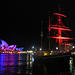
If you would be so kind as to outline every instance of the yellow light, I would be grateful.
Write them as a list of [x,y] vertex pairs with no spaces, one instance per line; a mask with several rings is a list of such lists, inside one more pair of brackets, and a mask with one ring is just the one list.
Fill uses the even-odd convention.
[[28,53],[25,51],[19,51],[21,52],[17,52],[20,53]]
[[48,55],[46,54],[48,53],[44,53],[44,56]]
[[53,53],[50,53],[51,56]]
[[27,53],[33,53],[33,51],[27,51]]

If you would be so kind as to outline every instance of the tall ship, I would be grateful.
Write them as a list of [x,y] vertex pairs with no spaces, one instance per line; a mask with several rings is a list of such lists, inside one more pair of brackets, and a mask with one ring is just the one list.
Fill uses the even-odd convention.
[[[49,40],[48,44],[49,42],[49,49],[47,50],[43,50],[43,48],[41,45],[42,49],[41,47],[40,51],[37,51],[34,56],[34,60],[32,70],[33,75],[35,75],[37,73],[38,75],[42,74],[43,75],[70,75],[72,74],[68,71],[70,70],[69,67],[70,69],[69,63],[71,55],[72,45],[72,43],[70,41],[73,39],[70,37],[65,35],[66,32],[68,32],[67,35],[71,30],[72,32],[72,30],[65,26],[62,21],[62,18],[64,18],[68,17],[63,14],[57,13],[53,13],[52,16],[53,14],[56,18],[56,22],[57,20],[56,24],[51,24],[51,20],[50,22],[51,16],[49,16],[49,27],[48,32],[49,30],[49,37],[48,35]],[[55,38],[55,42],[57,46],[55,46],[55,44],[52,46],[56,47],[55,50],[51,50],[50,44],[51,45],[52,43],[51,42],[52,38],[54,40]],[[66,73],[62,74],[64,73],[60,74],[60,72],[66,72]],[[41,40],[43,37],[43,35],[41,35]],[[63,68],[63,71],[62,70]]]
[[[46,55],[59,54],[59,53],[69,53],[72,50],[73,44],[72,42],[69,42],[74,39],[66,35],[69,35],[69,32],[73,31],[68,27],[64,25],[63,20],[61,20],[67,18],[67,16],[63,14],[60,13],[52,13],[52,15],[51,16],[49,16],[49,27],[48,26],[49,36],[48,36],[49,42],[48,43],[49,43],[49,49],[44,51],[43,49],[41,48],[41,50],[37,52],[38,54],[37,55],[44,55],[45,57]],[[51,50],[50,45],[51,45],[51,42],[52,40],[55,40],[55,44],[54,44],[55,49],[54,50]],[[55,19],[55,20],[53,20],[54,21],[55,21],[53,24],[51,24],[52,22],[51,21],[52,21],[52,16],[54,16],[54,18],[53,19]],[[42,44],[43,33],[41,32],[41,44]],[[55,22],[56,22],[56,23]],[[54,23],[55,23],[55,24]],[[42,46],[41,47],[42,47]]]
[[[68,32],[72,31],[72,30],[65,26],[62,21],[62,18],[66,18],[67,16],[64,15],[59,13],[53,13],[53,16],[54,14],[57,18],[57,23],[53,25],[51,24],[50,23],[50,15],[49,18],[49,38],[51,38],[56,39],[56,43],[58,43],[58,50],[61,51],[65,50],[66,51],[71,49],[70,47],[68,50],[67,46],[71,46],[71,43],[69,43],[69,40],[72,40],[72,38],[68,37],[65,36],[65,33]],[[54,35],[52,36],[50,36],[51,29],[52,30],[54,30]],[[63,44],[64,46],[62,49]],[[64,32],[64,36],[63,34]],[[67,34],[66,33],[66,35],[67,35]]]

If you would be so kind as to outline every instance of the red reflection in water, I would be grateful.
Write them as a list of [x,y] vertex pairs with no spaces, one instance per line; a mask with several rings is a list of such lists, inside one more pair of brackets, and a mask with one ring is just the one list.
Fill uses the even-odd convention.
[[71,75],[71,73],[64,72],[60,72],[59,75]]
[[[8,72],[14,73],[15,71],[14,72],[14,68],[13,65],[14,67],[15,61],[14,60],[15,58],[13,54],[12,55],[6,54],[0,54],[0,75],[4,73],[10,71]],[[11,66],[13,67],[9,67],[10,66]]]
[[14,65],[14,55],[11,54],[10,58],[9,59],[10,62],[9,65],[12,66]]
[[22,56],[19,54],[0,54],[0,75],[10,75],[11,74],[15,75],[15,73],[19,74],[23,73],[21,72],[22,68],[21,70],[22,67],[23,62],[22,64],[23,61],[20,60],[22,60]]
[[4,66],[8,66],[9,65],[8,62],[8,54],[5,54],[3,61],[4,59]]
[[17,74],[21,74],[20,66],[21,68],[20,63],[20,53],[19,56],[19,61],[18,66],[18,70]]

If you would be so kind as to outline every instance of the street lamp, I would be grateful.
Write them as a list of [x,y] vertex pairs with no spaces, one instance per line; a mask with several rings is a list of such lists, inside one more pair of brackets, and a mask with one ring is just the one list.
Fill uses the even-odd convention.
[[40,52],[42,49],[43,48],[40,48]]
[[58,50],[58,47],[56,47],[56,50]]
[[34,50],[34,48],[36,47],[32,46],[32,50]]
[[73,50],[75,47],[75,46],[72,46]]

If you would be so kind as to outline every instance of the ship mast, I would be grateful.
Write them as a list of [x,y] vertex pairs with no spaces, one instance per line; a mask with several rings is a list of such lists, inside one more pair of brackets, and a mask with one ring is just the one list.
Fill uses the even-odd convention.
[[[50,15],[49,17],[49,37],[50,35]],[[50,49],[50,38],[49,40],[49,51]]]
[[72,31],[72,30],[66,27],[62,22],[61,16],[62,17],[66,18],[67,16],[64,15],[59,13],[53,13],[53,15],[57,16],[57,22],[58,20],[57,24],[53,25],[51,24],[50,26],[50,16],[49,19],[49,34],[50,36],[50,31],[53,29],[57,31],[59,33],[57,33],[55,37],[55,35],[51,37],[51,35],[49,38],[57,39],[55,40],[58,41],[59,46],[59,50],[61,50],[61,46],[64,41],[65,43],[69,41],[67,40],[71,40],[73,38],[67,37],[63,37],[62,34],[64,30],[64,32],[67,31]]
[[41,51],[43,48],[43,21],[41,21]]

